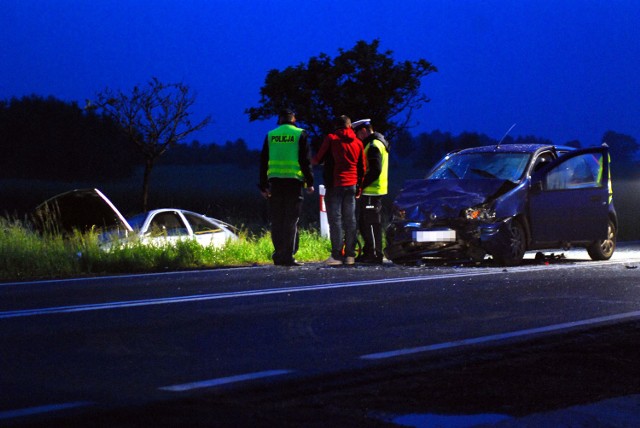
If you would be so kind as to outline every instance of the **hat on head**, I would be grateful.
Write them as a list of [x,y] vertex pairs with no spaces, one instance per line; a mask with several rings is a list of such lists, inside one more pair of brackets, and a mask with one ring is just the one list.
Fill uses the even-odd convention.
[[371,124],[371,119],[367,118],[368,119],[361,119],[354,122],[352,122],[352,128],[357,131],[363,127],[368,126]]

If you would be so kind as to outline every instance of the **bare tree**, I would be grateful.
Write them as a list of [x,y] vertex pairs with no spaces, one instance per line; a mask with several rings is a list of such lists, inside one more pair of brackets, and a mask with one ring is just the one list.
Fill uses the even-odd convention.
[[195,96],[189,93],[189,87],[181,83],[169,84],[163,84],[155,77],[143,88],[135,86],[129,94],[107,88],[97,95],[95,106],[102,109],[104,113],[114,119],[122,128],[131,142],[135,144],[142,155],[144,160],[144,169],[142,195],[143,210],[148,210],[148,199],[150,175],[156,161],[171,147],[179,143],[188,135],[205,127],[211,120],[209,116],[197,123],[192,123],[189,110],[195,102]]

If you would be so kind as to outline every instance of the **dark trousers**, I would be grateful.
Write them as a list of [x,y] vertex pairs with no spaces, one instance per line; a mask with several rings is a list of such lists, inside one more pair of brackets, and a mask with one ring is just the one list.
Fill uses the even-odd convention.
[[270,181],[271,193],[269,200],[269,210],[271,225],[271,235],[274,248],[273,258],[274,264],[287,264],[294,262],[294,255],[297,251],[299,246],[298,223],[302,211],[303,195],[303,183],[294,179],[273,179]]
[[374,196],[362,195],[358,200],[358,220],[359,230],[364,242],[362,255],[367,258],[376,258],[381,260],[383,256],[382,249],[382,196]]
[[357,235],[355,194],[356,196],[356,185],[352,186],[343,186],[331,187],[327,189],[325,201],[327,206],[327,214],[329,225],[332,250],[331,254],[334,259],[342,259],[342,249],[344,244],[345,252],[344,257],[355,257],[355,243]]

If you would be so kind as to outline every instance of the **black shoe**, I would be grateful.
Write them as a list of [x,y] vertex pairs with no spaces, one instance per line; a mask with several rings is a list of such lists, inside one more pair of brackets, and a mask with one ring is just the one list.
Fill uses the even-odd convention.
[[282,262],[274,262],[274,265],[281,266],[286,266],[290,267],[295,266],[303,266],[303,263],[300,263],[294,260],[290,260],[292,261]]
[[380,257],[374,256],[366,256],[362,255],[357,258],[356,257],[356,262],[360,263],[371,264],[383,264],[383,259],[380,255]]

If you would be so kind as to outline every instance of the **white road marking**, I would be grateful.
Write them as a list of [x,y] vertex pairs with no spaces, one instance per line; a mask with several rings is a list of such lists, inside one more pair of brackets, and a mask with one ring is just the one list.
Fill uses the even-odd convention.
[[[383,279],[301,286],[234,292],[172,297],[164,298],[109,302],[105,303],[52,307],[7,311],[0,312],[0,319],[67,313],[149,306],[235,298],[297,293],[378,285],[415,282],[467,277],[494,275],[504,275],[542,270],[548,270],[549,266],[524,266],[505,269],[488,268],[470,271],[436,275],[388,278]],[[608,265],[618,264],[613,262],[593,262],[580,267],[589,268],[598,268],[604,263]],[[555,269],[562,269],[575,268],[575,264],[554,266]]]
[[504,272],[494,270],[480,272],[448,274],[428,276],[397,278],[338,283],[266,289],[262,290],[253,290],[234,292],[172,297],[167,298],[147,299],[90,304],[7,311],[0,312],[0,319],[14,318],[43,315],[125,308],[169,304],[247,297],[261,296],[326,290],[367,286],[392,283],[412,282],[475,276],[504,274]]
[[244,374],[220,378],[175,385],[162,387],[158,388],[159,390],[175,392],[182,392],[197,389],[208,388],[235,383],[240,382],[278,376],[293,373],[291,370],[270,370],[268,371],[264,371]]
[[110,275],[90,277],[85,277],[58,279],[26,281],[0,283],[0,287],[20,285],[20,286],[50,284],[74,282],[88,282],[105,280],[137,278],[154,277],[159,277],[183,275],[193,275],[211,272],[223,272],[229,270],[237,271],[241,270],[256,269],[254,266],[247,266],[245,267],[221,268],[206,270],[181,271],[159,272],[132,274]]
[[589,319],[558,324],[534,328],[504,333],[441,343],[411,348],[361,355],[359,359],[376,360],[386,359],[439,350],[456,348],[469,345],[500,341],[509,339],[565,330],[586,326],[590,326],[615,321],[638,318],[640,317],[640,311],[636,311],[625,313],[605,316]]
[[0,420],[5,419],[9,419],[57,411],[81,407],[92,405],[94,403],[88,402],[72,402],[68,403],[65,403],[46,405],[34,407],[4,411],[0,411]]

